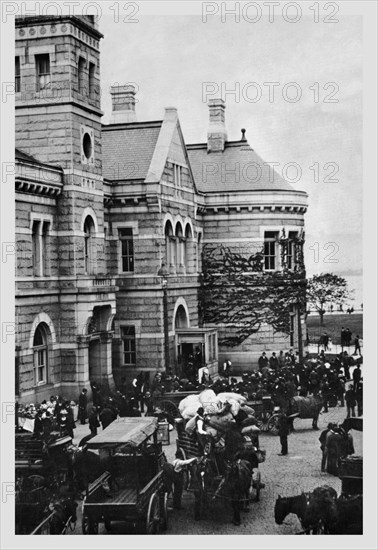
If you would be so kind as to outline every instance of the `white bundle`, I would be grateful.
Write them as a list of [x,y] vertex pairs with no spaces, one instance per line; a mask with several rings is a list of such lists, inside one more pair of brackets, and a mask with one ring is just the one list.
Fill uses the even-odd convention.
[[187,420],[195,416],[199,407],[201,407],[201,405],[198,401],[187,405],[185,409],[181,412],[183,418]]
[[219,405],[220,410],[221,409],[228,403],[231,407],[231,411],[234,416],[238,414],[240,407],[240,403],[236,400],[232,398],[226,397],[225,398],[224,394],[219,394],[217,397],[217,401]]
[[243,403],[240,404],[242,410],[249,416],[255,416],[255,410],[247,405],[246,405]]
[[196,426],[196,422],[194,417],[191,417],[193,418],[189,419],[185,426],[185,432],[191,435],[194,433]]
[[180,413],[184,413],[182,412],[190,405],[196,403],[197,407],[196,411],[201,405],[201,404],[199,400],[199,395],[190,395],[180,401],[178,408],[179,408]]
[[218,413],[219,412],[219,408],[217,403],[212,403],[210,404],[205,406],[204,409],[204,413],[207,415],[214,415]]
[[217,400],[217,397],[215,393],[212,389],[206,389],[199,394],[199,400],[201,403],[203,407],[215,404]]
[[246,398],[243,396],[237,393],[231,392],[221,392],[223,393],[219,393],[217,397],[222,399],[223,401],[223,398],[228,399],[232,399],[239,402],[241,404],[246,402]]

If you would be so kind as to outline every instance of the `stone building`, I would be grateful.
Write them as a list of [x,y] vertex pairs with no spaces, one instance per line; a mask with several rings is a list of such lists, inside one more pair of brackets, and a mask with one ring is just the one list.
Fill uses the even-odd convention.
[[[80,387],[95,379],[111,388],[122,379],[169,366],[171,371],[184,375],[187,362],[196,359],[215,375],[218,363],[227,357],[241,367],[249,366],[261,349],[279,349],[297,345],[295,325],[290,335],[274,335],[269,326],[237,348],[218,348],[217,334],[228,330],[227,326],[200,326],[198,297],[203,245],[219,242],[232,247],[264,246],[264,267],[271,271],[282,269],[278,237],[284,226],[289,235],[298,235],[303,229],[307,195],[291,188],[261,160],[247,142],[244,133],[239,141],[227,141],[224,101],[211,99],[208,143],[185,145],[176,108],[166,108],[163,120],[138,122],[135,110],[135,89],[131,86],[112,87],[112,117],[109,125],[101,125],[99,41],[103,38],[92,17],[43,17],[16,18],[16,230],[17,252],[16,295],[16,390],[20,400],[40,400],[58,392],[75,397]],[[291,256],[289,269],[296,267]]]

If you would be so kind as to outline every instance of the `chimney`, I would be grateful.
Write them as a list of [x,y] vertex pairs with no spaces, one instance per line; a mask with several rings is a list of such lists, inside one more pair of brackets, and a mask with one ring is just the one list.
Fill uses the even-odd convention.
[[226,140],[227,140],[227,133],[225,123],[225,102],[221,99],[209,99],[209,118],[208,141],[208,148],[207,146],[208,153],[213,152],[223,152]]
[[137,121],[135,109],[135,95],[136,93],[134,85],[124,85],[122,86],[118,85],[116,86],[111,86],[110,91],[112,98],[112,113],[110,121],[110,124],[129,123]]

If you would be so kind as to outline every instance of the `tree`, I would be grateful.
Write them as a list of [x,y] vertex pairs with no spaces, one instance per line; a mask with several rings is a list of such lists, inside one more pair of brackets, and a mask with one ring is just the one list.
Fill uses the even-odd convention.
[[298,251],[297,261],[300,268],[295,271],[284,269],[280,271],[268,272],[264,271],[264,251],[260,250],[248,256],[232,251],[229,247],[222,246],[204,245],[202,260],[203,271],[201,279],[200,296],[200,324],[205,323],[225,324],[228,328],[228,333],[226,337],[219,340],[220,345],[235,346],[240,344],[247,338],[258,331],[265,322],[271,325],[276,332],[290,333],[290,313],[298,309],[301,313],[305,311],[305,292],[306,282],[302,259]]
[[320,324],[323,325],[326,303],[333,303],[339,306],[339,307],[342,312],[342,307],[351,297],[352,292],[347,289],[347,280],[332,273],[324,273],[311,277],[307,282],[307,303],[316,309],[320,316]]

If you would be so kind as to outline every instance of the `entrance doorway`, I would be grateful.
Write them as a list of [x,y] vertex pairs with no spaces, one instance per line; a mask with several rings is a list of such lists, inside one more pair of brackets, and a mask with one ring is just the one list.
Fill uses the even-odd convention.
[[95,380],[101,384],[102,380],[101,355],[101,346],[100,337],[90,339],[89,346],[88,356],[89,366],[88,364],[89,370],[89,381]]

